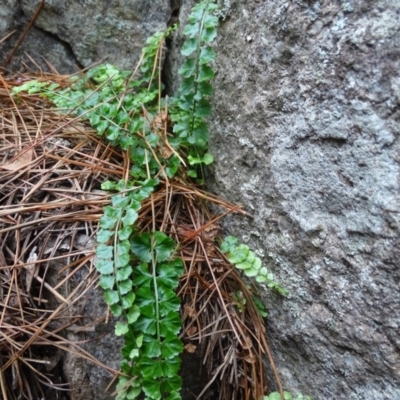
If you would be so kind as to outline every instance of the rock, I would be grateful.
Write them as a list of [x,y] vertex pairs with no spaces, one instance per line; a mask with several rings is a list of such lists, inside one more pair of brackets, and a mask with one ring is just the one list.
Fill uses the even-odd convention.
[[[122,359],[121,352],[123,345],[123,339],[119,337],[115,336],[115,325],[118,319],[110,316],[106,318],[108,310],[103,298],[103,294],[101,290],[92,288],[84,303],[84,314],[92,318],[87,322],[100,321],[93,325],[95,331],[84,333],[76,333],[72,331],[67,331],[67,339],[72,342],[81,343],[80,346],[92,356],[109,368],[119,371],[120,363]],[[78,400],[114,400],[116,397],[111,394],[115,391],[117,379],[111,389],[106,390],[114,376],[104,368],[100,366],[88,361],[72,352],[69,352],[64,355],[63,364],[63,371],[67,382],[71,391],[71,399]]]
[[226,230],[244,240],[263,257],[264,263],[291,294],[285,299],[265,291],[265,301],[269,310],[268,326],[269,336],[285,389],[292,392],[312,395],[314,399],[369,399],[380,400],[400,398],[400,294],[399,290],[400,230],[400,110],[400,89],[398,75],[400,68],[400,3],[382,0],[369,3],[358,1],[335,2],[325,1],[284,1],[278,2],[236,1],[219,31],[212,117],[210,150],[215,156],[212,189],[222,197],[243,204],[252,215],[248,220],[230,215],[225,224]]
[[[33,26],[18,49],[7,68],[15,72],[19,70],[26,70],[27,67],[36,71],[38,66],[43,70],[50,70],[46,61],[52,65],[60,73],[69,73],[76,72],[79,64],[72,52],[69,45]],[[0,66],[2,66],[18,41],[21,35],[29,23],[29,19],[24,14],[18,0],[7,0],[0,5],[0,40],[4,39],[0,44]],[[7,38],[5,37],[13,32],[15,32]]]
[[[169,1],[162,0],[152,1],[141,0],[111,1],[88,0],[83,2],[75,2],[60,0],[47,0],[45,6],[36,23],[37,27],[57,37],[63,42],[69,43],[74,55],[82,66],[87,67],[95,62],[106,61],[115,64],[124,69],[133,69],[139,59],[145,40],[155,32],[165,30],[171,15],[171,6]],[[21,0],[21,6],[27,16],[31,17],[41,0]]]

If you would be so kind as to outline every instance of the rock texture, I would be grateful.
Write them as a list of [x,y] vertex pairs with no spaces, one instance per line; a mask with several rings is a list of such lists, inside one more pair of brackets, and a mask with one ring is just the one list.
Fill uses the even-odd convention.
[[[46,0],[44,8],[34,26],[28,34],[9,68],[15,71],[24,68],[24,63],[34,68],[26,53],[43,69],[48,69],[44,58],[61,73],[72,73],[83,67],[87,67],[96,62],[103,61],[114,63],[125,69],[133,69],[139,59],[146,38],[157,31],[165,29],[173,16],[173,12],[179,2],[175,0],[168,1],[162,0],[153,1],[141,0],[90,0],[80,1]],[[0,44],[0,65],[3,63],[34,14],[41,0],[4,0],[0,6],[0,40],[16,29],[13,35]]]
[[[70,44],[73,53],[81,65],[86,67],[95,62],[104,61],[118,64],[119,67],[126,69],[133,69],[139,59],[141,51],[147,37],[158,31],[166,29],[167,24],[171,16],[171,6],[170,1],[160,0],[155,1],[139,0],[91,0],[79,1],[47,0],[44,9],[36,22],[36,26]],[[25,14],[31,17],[41,0],[22,0],[21,4]]]
[[[39,68],[45,70],[49,69],[46,61],[56,68],[61,73],[69,73],[76,72],[79,64],[72,52],[68,43],[60,41],[59,39],[33,26],[30,30],[7,68],[15,72],[29,68],[35,70]],[[1,67],[13,49],[30,20],[23,12],[19,0],[3,0],[0,4],[0,67]],[[5,37],[10,34],[8,38]]]
[[242,204],[253,216],[248,219],[230,217],[225,227],[255,249],[291,294],[286,300],[264,292],[269,311],[269,334],[285,389],[312,395],[314,399],[379,400],[400,399],[400,147],[400,3],[387,0],[373,1],[269,1],[232,1],[231,14],[220,28],[217,49],[217,76],[215,80],[214,112],[210,122],[212,135],[210,150],[215,156],[213,190],[223,197]]

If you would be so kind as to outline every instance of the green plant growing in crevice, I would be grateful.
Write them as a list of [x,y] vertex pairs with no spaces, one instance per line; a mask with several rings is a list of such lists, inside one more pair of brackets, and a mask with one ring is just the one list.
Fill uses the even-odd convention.
[[231,236],[227,236],[221,244],[221,251],[227,255],[228,261],[232,263],[238,269],[244,272],[245,275],[249,278],[254,278],[259,283],[266,283],[268,287],[275,290],[279,293],[283,295],[289,294],[288,290],[281,287],[279,283],[275,279],[273,273],[268,271],[266,267],[262,266],[262,262],[260,258],[256,256],[254,252],[250,250],[246,244],[238,244],[238,238]]
[[[294,396],[291,396],[293,395],[289,392],[285,391],[283,392],[284,398],[284,400],[311,400],[313,399],[309,396],[303,396],[302,394],[298,394]],[[281,400],[281,396],[279,392],[273,392],[268,395],[269,396],[264,396],[262,400]]]
[[[203,1],[196,5],[192,10],[185,28],[183,32],[186,37],[180,53],[186,58],[179,71],[182,81],[176,97],[171,99],[171,119],[175,123],[173,129],[180,139],[182,144],[189,149],[188,162],[191,166],[207,165],[213,163],[213,156],[207,152],[209,135],[207,123],[205,118],[211,114],[211,105],[209,99],[213,92],[210,82],[214,77],[215,73],[210,64],[215,60],[216,54],[211,46],[217,35],[218,18],[213,14],[218,8],[213,2]],[[187,172],[188,176],[197,177],[197,172],[194,167]]]

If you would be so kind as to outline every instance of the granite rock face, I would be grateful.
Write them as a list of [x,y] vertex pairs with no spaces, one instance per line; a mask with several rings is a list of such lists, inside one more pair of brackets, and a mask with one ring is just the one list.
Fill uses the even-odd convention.
[[[72,52],[71,48],[68,43],[64,42],[34,26],[30,30],[7,67],[8,70],[16,71],[30,69],[37,71],[38,67],[44,70],[49,70],[48,64],[54,66],[59,73],[69,73],[76,72],[79,64]],[[22,33],[28,24],[30,20],[24,13],[18,0],[5,0],[0,2],[0,66],[2,66],[13,49]]]
[[[23,62],[34,68],[26,53],[43,69],[47,68],[44,58],[61,73],[72,73],[83,67],[87,67],[96,62],[102,61],[113,63],[124,69],[133,69],[139,59],[143,45],[148,37],[157,31],[165,30],[173,15],[174,10],[179,3],[175,0],[156,0],[152,1],[142,0],[87,0],[83,1],[63,0],[47,0],[34,26],[29,32],[9,68],[15,71],[24,68]],[[13,31],[17,30],[12,36],[0,44],[0,64],[3,63],[34,14],[42,0],[6,0],[0,3],[0,40]]]
[[[86,67],[95,62],[101,61],[113,63],[124,69],[133,69],[139,59],[141,51],[147,37],[160,30],[165,30],[171,15],[171,1],[159,0],[154,1],[140,0],[87,0],[83,1],[48,0],[35,25],[45,31],[70,44],[73,53],[81,65]],[[41,0],[22,0],[21,5],[26,15],[32,16]]]
[[253,217],[247,219],[231,216],[224,227],[255,249],[282,284],[290,290],[290,297],[284,300],[265,291],[265,300],[269,310],[268,327],[270,338],[285,389],[311,395],[316,399],[377,400],[400,399],[400,188],[400,3],[391,1],[250,1],[233,1],[230,14],[219,31],[217,50],[217,75],[215,79],[210,151],[215,155],[212,189],[221,196],[244,205]]

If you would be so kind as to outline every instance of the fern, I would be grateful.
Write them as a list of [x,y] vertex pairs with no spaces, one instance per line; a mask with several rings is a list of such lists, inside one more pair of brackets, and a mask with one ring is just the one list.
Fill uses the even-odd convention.
[[[185,60],[178,73],[182,76],[182,81],[176,98],[171,99],[171,117],[174,122],[174,130],[183,145],[189,148],[188,161],[190,165],[195,166],[207,165],[213,162],[212,154],[207,153],[209,134],[205,118],[211,114],[211,107],[209,99],[213,92],[210,82],[214,77],[215,73],[211,65],[217,55],[211,46],[217,35],[218,18],[214,14],[217,8],[213,1],[202,1],[194,7],[188,19],[188,23],[183,32],[186,37],[181,52]],[[197,172],[194,168],[188,171],[188,176],[197,177]]]
[[238,245],[238,239],[232,236],[227,236],[221,245],[221,251],[227,255],[228,261],[234,265],[237,269],[242,270],[247,277],[255,279],[257,283],[266,283],[268,287],[274,289],[279,293],[286,296],[289,292],[285,289],[281,287],[279,283],[275,281],[273,273],[268,271],[266,267],[262,266],[262,262],[260,258],[256,256],[254,252],[251,251],[247,245],[243,244]]

